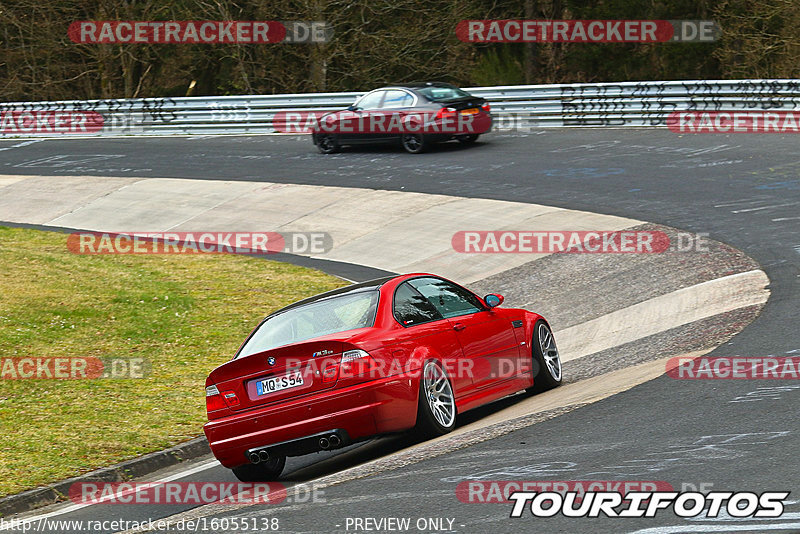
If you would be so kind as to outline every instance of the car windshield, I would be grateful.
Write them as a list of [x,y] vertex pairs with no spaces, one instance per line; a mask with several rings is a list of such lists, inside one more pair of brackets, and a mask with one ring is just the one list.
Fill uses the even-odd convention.
[[342,295],[325,299],[287,310],[267,318],[249,338],[236,357],[242,357],[279,347],[334,333],[373,326],[378,299],[378,291],[372,290]]
[[418,89],[418,92],[425,96],[429,101],[438,102],[454,100],[472,96],[470,94],[458,88],[451,86],[428,86]]

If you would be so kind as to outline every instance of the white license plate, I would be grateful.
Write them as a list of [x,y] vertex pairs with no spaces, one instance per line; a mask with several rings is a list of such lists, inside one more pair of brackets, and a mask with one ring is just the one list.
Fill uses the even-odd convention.
[[257,389],[257,395],[261,396],[284,390],[290,389],[303,386],[304,382],[302,374],[299,372],[295,372],[284,375],[270,378],[258,381],[256,385]]

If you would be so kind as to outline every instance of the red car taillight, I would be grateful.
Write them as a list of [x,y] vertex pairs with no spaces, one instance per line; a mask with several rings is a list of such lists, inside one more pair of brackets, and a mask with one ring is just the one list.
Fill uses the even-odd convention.
[[207,412],[209,413],[223,409],[227,406],[225,401],[223,397],[220,393],[217,387],[215,385],[206,387],[206,400]]
[[443,107],[438,111],[436,116],[437,118],[452,117],[456,116],[457,111],[455,108],[447,107]]
[[359,350],[344,351],[340,362],[328,364],[322,371],[322,382],[333,382],[339,379],[346,379],[355,377],[359,377],[372,372],[378,367],[377,363],[367,351]]
[[482,110],[487,113],[489,113],[491,109],[491,107],[489,103],[487,102],[481,106],[481,110]]
[[332,382],[336,381],[338,377],[339,367],[337,364],[333,363],[334,364],[330,364],[323,369],[322,376],[322,383]]
[[232,408],[239,405],[240,401],[234,391],[224,391],[220,393],[216,385],[206,387],[206,401],[207,411],[210,417],[211,412],[213,412],[227,408]]
[[376,369],[377,364],[370,354],[362,350],[351,350],[343,353],[341,363],[341,376],[344,378],[349,377],[360,376],[371,372]]
[[233,408],[231,407],[239,406],[240,402],[234,391],[223,391],[222,395],[227,406]]

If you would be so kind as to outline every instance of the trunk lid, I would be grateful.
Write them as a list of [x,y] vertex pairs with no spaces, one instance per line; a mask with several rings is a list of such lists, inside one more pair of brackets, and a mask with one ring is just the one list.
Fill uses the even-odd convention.
[[487,101],[480,97],[471,96],[452,100],[439,100],[436,102],[444,107],[452,108],[458,111],[473,108],[479,108]]
[[332,388],[336,385],[336,377],[326,380],[322,373],[329,367],[338,368],[344,346],[340,340],[326,340],[322,339],[297,343],[242,357],[229,361],[213,370],[209,376],[208,383],[216,385],[220,392],[231,391],[235,393],[239,401],[238,405],[230,406],[231,411],[236,412]]

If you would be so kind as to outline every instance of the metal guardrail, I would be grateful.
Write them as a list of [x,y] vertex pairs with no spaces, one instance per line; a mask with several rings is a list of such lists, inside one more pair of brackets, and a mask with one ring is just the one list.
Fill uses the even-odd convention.
[[[767,110],[793,111],[800,108],[800,79],[778,80],[632,82],[616,83],[538,85],[465,88],[472,94],[486,98],[491,103],[496,129],[527,129],[549,127],[665,127],[668,115],[674,111]],[[277,132],[281,126],[274,121],[276,113],[292,111],[325,111],[342,109],[352,103],[362,92],[239,96],[135,99],[45,102],[21,102],[0,104],[0,137],[26,137],[77,134],[104,136],[127,135],[151,135],[260,134]],[[68,114],[80,111],[93,118],[94,132],[80,131],[80,124],[72,128]]]

